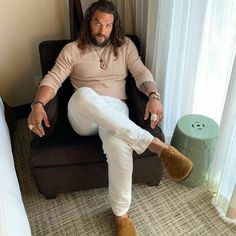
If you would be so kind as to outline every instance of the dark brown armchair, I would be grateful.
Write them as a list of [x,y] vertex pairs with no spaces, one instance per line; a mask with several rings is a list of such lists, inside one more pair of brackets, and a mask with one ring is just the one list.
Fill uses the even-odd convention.
[[[105,155],[103,153],[101,142],[98,136],[84,137],[79,135],[74,132],[67,118],[67,103],[74,90],[68,78],[59,90],[55,98],[48,103],[45,108],[48,114],[51,126],[50,129],[46,129],[46,136],[41,138],[34,135],[30,147],[30,153],[32,172],[39,190],[47,198],[55,198],[57,194],[67,192],[103,187],[108,186],[107,164]],[[160,159],[147,150],[142,154],[133,153],[134,166],[133,175],[133,183],[144,183],[152,186],[158,185],[162,177],[163,173],[162,165]],[[144,110],[147,98],[137,90],[133,78],[129,75],[127,79],[127,92],[128,98],[127,102],[130,110],[130,118],[140,126],[148,130],[155,136],[164,141],[164,135],[159,127],[152,130],[149,126],[149,121],[143,121]],[[53,66],[58,55],[62,48],[70,40],[58,40],[56,41],[48,41],[42,42],[39,46],[40,57],[43,75],[45,75]],[[133,35],[129,35],[136,45],[139,48],[138,38]]]

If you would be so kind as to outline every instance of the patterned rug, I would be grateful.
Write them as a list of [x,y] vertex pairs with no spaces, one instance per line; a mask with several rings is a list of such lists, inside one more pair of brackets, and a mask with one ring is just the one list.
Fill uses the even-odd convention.
[[[16,168],[18,175],[23,199],[30,223],[33,236],[82,236],[86,235],[91,236],[109,236],[114,235],[114,225],[112,219],[112,215],[108,199],[108,193],[107,188],[97,189],[64,194],[59,194],[55,200],[46,200],[38,191],[31,174],[29,162],[29,145],[31,136],[26,125],[26,119],[18,120],[14,140],[14,152]],[[143,236],[171,235],[175,236],[182,235],[212,235],[216,236],[221,235],[236,235],[236,225],[226,223],[220,219],[215,209],[211,203],[211,195],[207,190],[206,186],[191,188],[178,184],[165,175],[163,179],[158,187],[150,187],[143,185],[133,185],[133,195],[131,208],[129,213],[137,227],[138,235]]]

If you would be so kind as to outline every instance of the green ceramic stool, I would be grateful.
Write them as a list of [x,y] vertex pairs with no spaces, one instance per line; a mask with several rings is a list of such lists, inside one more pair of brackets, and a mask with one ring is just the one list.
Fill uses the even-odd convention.
[[188,157],[192,160],[193,164],[193,170],[188,178],[180,182],[181,183],[187,186],[194,187],[204,184],[208,181],[208,172],[213,156],[219,128],[218,124],[213,120],[205,116],[201,115],[192,114],[190,115],[186,115],[179,119],[175,128],[171,141],[171,145]]

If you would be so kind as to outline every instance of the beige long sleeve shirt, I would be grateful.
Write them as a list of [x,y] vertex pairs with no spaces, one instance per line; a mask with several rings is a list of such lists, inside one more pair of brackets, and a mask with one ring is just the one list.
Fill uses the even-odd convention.
[[[154,81],[152,74],[142,62],[138,54],[136,47],[130,39],[126,37],[125,42],[122,46],[118,48],[118,57],[115,57],[110,47],[103,54],[103,50],[105,49],[93,46],[83,54],[81,52],[77,45],[77,40],[68,44],[63,48],[58,57],[54,66],[43,79],[40,86],[46,85],[51,87],[56,94],[63,82],[68,76],[71,80],[72,84],[75,89],[82,87],[89,87],[95,90],[99,95],[110,96],[120,99],[126,99],[125,86],[128,69],[134,78],[138,89],[141,84],[146,81]],[[102,54],[106,69],[100,69],[100,57]]]

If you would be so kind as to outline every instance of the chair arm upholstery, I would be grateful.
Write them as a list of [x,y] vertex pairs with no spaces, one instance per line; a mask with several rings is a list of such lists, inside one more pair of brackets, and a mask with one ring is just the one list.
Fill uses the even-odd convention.
[[58,118],[58,99],[57,94],[53,99],[46,104],[45,109],[45,110],[47,114],[50,126],[49,128],[45,127],[45,134],[46,136],[50,136],[57,124]]
[[[45,76],[48,72],[54,65],[57,57],[62,49],[67,43],[71,42],[71,40],[51,40],[49,41],[44,41],[40,43],[39,47],[40,59],[42,71],[43,76]],[[66,90],[67,89],[60,88],[60,89],[58,93],[56,95],[45,107],[46,113],[47,113],[50,125],[50,129],[45,127],[45,130],[46,136],[50,136],[51,134],[54,130],[58,122],[60,110],[59,105],[59,103],[61,108],[60,99],[61,101],[60,97],[64,97],[64,96],[63,92],[59,92],[62,90]]]

